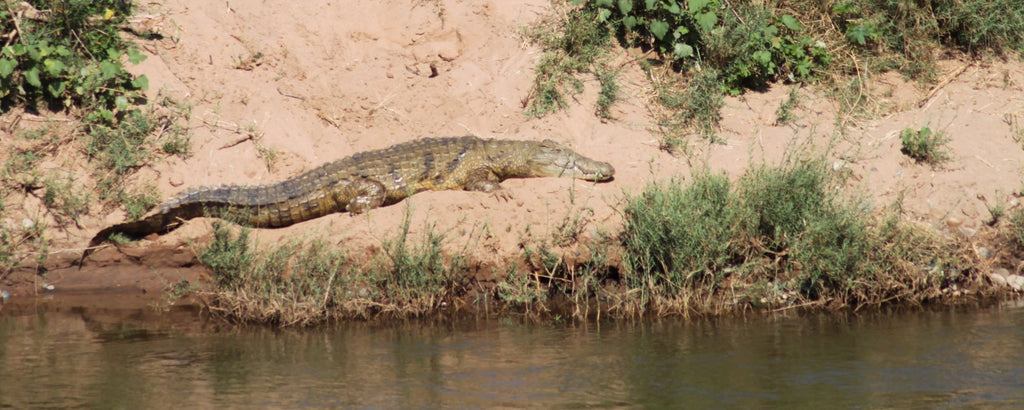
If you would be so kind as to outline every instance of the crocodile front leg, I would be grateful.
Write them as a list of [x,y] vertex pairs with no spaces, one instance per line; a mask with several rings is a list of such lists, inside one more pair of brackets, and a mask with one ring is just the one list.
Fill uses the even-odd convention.
[[380,207],[384,202],[386,198],[386,188],[381,182],[365,178],[362,178],[352,181],[348,188],[353,195],[346,205],[346,211],[352,214],[359,214],[374,208]]
[[468,174],[464,187],[465,190],[470,191],[493,192],[503,189],[497,176],[489,170],[484,168],[480,168],[473,171]]

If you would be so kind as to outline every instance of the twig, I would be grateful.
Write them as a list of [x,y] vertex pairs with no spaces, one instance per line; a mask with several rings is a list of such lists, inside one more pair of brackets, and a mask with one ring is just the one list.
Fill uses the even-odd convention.
[[277,90],[281,95],[292,98],[298,99],[305,102],[306,98],[305,97],[289,93],[285,91],[283,91],[281,87],[278,87]]
[[243,137],[232,142],[230,142],[218,148],[218,150],[221,150],[233,147],[250,140],[253,140],[253,136],[250,134],[248,134]]
[[744,20],[736,11],[732,6],[728,0],[725,0],[725,4],[727,5],[730,10],[739,21],[740,23],[744,25],[746,24]]
[[11,15],[15,26],[15,31],[8,34],[8,38],[5,44],[5,47],[11,44],[16,36],[21,34],[22,32],[20,25],[20,13],[15,13],[11,7],[11,3],[7,1],[3,1],[8,11]]
[[972,62],[968,62],[956,71],[941,81],[929,92],[928,96],[919,102],[918,107],[921,108],[928,104],[934,97],[939,90],[943,88],[950,83],[965,71],[969,67],[974,64]]
[[772,310],[773,313],[787,310],[796,308],[800,308],[809,306],[817,304],[823,304],[825,300],[820,300],[818,301],[814,301],[808,302],[798,305],[793,305],[785,307]]

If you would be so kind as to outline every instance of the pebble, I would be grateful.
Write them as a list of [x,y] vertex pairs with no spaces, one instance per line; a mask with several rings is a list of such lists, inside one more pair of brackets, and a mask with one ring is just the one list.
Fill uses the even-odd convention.
[[977,230],[972,228],[962,227],[961,226],[960,230],[963,235],[968,238],[974,237],[977,232]]
[[951,217],[946,220],[946,222],[947,226],[951,228],[959,227],[963,222],[962,220],[956,217]]
[[864,213],[870,213],[874,211],[875,207],[875,205],[873,201],[869,200],[865,200],[860,202],[858,206],[860,211]]
[[993,285],[1000,287],[1007,286],[1007,280],[1005,276],[1000,274],[993,271],[988,276]]
[[984,247],[979,247],[977,250],[978,255],[981,259],[985,260],[993,258],[992,257],[992,252],[988,249]]
[[1018,291],[1024,291],[1024,276],[1014,274],[1007,277],[1006,279],[1007,283],[1013,290]]
[[22,221],[22,227],[27,230],[32,228],[35,224],[34,221],[28,218],[24,218]]
[[8,291],[4,290],[0,290],[0,302],[6,303],[6,301],[10,298],[11,294]]

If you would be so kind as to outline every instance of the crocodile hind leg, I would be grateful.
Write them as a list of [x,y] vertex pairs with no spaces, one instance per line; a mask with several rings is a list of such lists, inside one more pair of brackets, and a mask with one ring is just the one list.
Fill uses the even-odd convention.
[[346,211],[352,214],[359,214],[380,206],[384,203],[387,194],[386,187],[378,181],[363,178],[355,180],[349,185],[348,189],[356,193],[346,205]]

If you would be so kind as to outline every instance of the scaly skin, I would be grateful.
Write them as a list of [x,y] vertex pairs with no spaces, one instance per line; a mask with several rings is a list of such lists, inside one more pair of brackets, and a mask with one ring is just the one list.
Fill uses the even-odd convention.
[[90,242],[82,260],[97,246],[116,233],[135,240],[154,233],[161,234],[174,230],[186,220],[198,217],[219,217],[251,227],[264,228],[279,228],[333,213],[345,211],[355,214],[398,202],[417,192],[428,190],[465,190],[491,192],[500,189],[500,181],[510,178],[549,177],[572,177],[603,182],[612,178],[614,170],[610,164],[585,157],[549,139],[542,142],[484,139],[468,137],[428,138],[396,145],[388,148],[360,153],[329,163],[279,183],[251,186],[226,186],[192,189],[160,207],[158,211],[140,220],[113,225],[99,232]]

